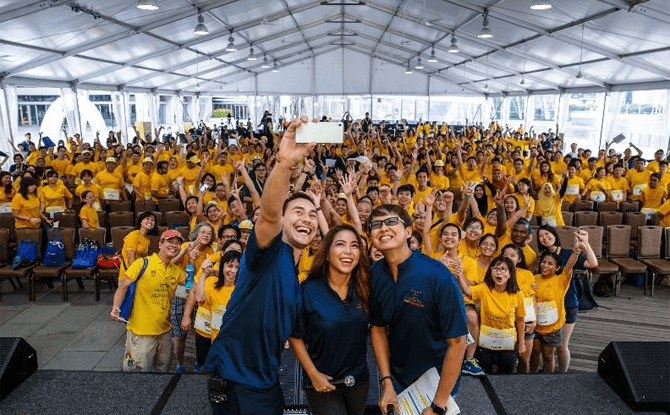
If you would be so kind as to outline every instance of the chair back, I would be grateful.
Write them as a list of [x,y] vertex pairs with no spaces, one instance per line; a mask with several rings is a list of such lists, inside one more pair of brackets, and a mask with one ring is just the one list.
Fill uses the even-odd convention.
[[16,241],[18,245],[25,240],[32,240],[37,241],[38,245],[38,259],[41,261],[43,255],[42,242],[42,236],[43,232],[41,227],[39,228],[29,228],[17,229],[15,230],[16,236]]
[[180,211],[169,211],[164,213],[165,219],[165,223],[168,228],[172,227],[175,224],[179,223],[185,226],[189,226],[189,216],[186,212]]
[[588,200],[575,200],[572,205],[572,209],[574,212],[585,211],[593,211],[593,202]]
[[175,229],[181,234],[185,241],[188,241],[189,239],[190,234],[189,230],[190,230],[188,226],[182,226]]
[[8,256],[9,237],[10,229],[0,228],[0,264],[6,263]]
[[593,226],[597,225],[598,216],[598,212],[588,211],[579,211],[575,213],[575,224],[577,227],[586,226]]
[[176,199],[166,199],[162,200],[159,200],[157,206],[158,204],[158,210],[161,212],[179,211],[179,203],[180,201]]
[[110,227],[110,228],[122,226],[133,226],[134,221],[133,220],[133,212],[127,211],[125,212],[112,212],[108,214],[107,221]]
[[78,230],[79,240],[80,242],[84,239],[89,239],[93,240],[97,242],[99,247],[102,247],[105,243],[106,229],[102,228],[81,228]]
[[125,237],[131,232],[136,229],[131,226],[121,226],[119,227],[115,227],[111,228],[112,246],[115,251],[118,251],[122,249]]
[[631,229],[631,225],[610,225],[607,229],[608,236],[607,255],[610,258],[628,258],[630,255]]
[[664,258],[666,259],[670,259],[670,242],[669,244],[670,238],[670,227],[668,227],[664,229],[665,237],[665,249]]
[[622,224],[623,218],[623,212],[604,211],[599,213],[600,225],[606,228],[610,225],[618,225]]
[[103,211],[97,211],[98,219],[100,227],[105,228],[107,228],[107,213]]
[[639,226],[645,226],[647,221],[645,213],[639,212],[626,212],[624,218],[624,223],[631,226],[631,239],[637,240],[638,231],[637,231]]
[[151,211],[155,210],[155,206],[153,201],[151,200],[136,200],[134,205],[135,211],[136,212]]
[[638,256],[639,259],[656,259],[660,258],[661,248],[662,227],[658,226],[640,226],[638,229],[638,239],[639,243]]
[[74,258],[75,244],[75,228],[71,227],[65,228],[59,228],[57,229],[50,229],[47,233],[49,240],[60,237],[64,246],[66,260],[70,260]]
[[619,209],[617,209],[621,212],[635,212],[639,211],[639,206],[637,201],[623,201],[619,203]]
[[77,218],[77,214],[72,212],[62,212],[54,214],[54,221],[58,221],[58,228],[74,228],[78,227]]
[[110,202],[109,206],[110,208],[110,212],[129,212],[131,207],[131,202],[129,201],[112,201],[114,202]]
[[5,229],[10,229],[10,236],[9,234],[10,241],[16,241],[15,226],[15,220],[12,213],[0,213],[0,228]]
[[603,253],[603,240],[604,228],[601,226],[585,226],[578,229],[588,232],[589,244],[594,252],[594,253],[597,258],[601,258]]
[[148,235],[150,242],[148,251],[148,255],[152,255],[154,253],[158,253],[159,249],[160,235],[161,237],[162,233],[168,229],[167,227],[160,226],[158,227],[157,228],[158,234],[156,235]]
[[572,212],[566,211],[562,211],[562,217],[565,225],[563,226],[571,226],[573,225],[574,213]]
[[569,212],[571,207],[571,203],[566,201],[563,201],[561,205],[561,211],[564,212]]
[[597,211],[599,212],[612,211],[616,211],[617,209],[617,202],[613,202],[607,201],[605,202],[601,202],[597,204]]
[[579,229],[576,227],[566,226],[564,227],[557,227],[556,230],[558,234],[560,239],[561,245],[564,249],[574,249],[574,233]]

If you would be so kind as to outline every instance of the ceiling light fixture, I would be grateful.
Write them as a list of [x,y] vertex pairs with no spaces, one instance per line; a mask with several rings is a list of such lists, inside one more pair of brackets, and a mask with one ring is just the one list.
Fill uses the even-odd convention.
[[552,6],[548,1],[544,0],[534,0],[531,5],[530,8],[534,10],[546,10],[552,8]]
[[415,69],[422,69],[424,68],[421,61],[421,57],[419,55],[417,62],[416,66],[415,64]]
[[483,25],[480,31],[477,36],[480,38],[488,39],[493,37],[493,35],[491,31],[488,26],[489,25],[488,14],[488,9],[485,9],[484,13],[483,14]]
[[204,23],[204,18],[201,13],[198,16],[198,23],[194,29],[194,33],[198,35],[206,35],[210,33]]
[[431,63],[437,63],[438,61],[438,59],[436,57],[434,47],[433,47],[431,51],[431,53],[430,57],[427,61]]
[[253,46],[250,47],[250,52],[247,58],[247,61],[254,61],[258,59],[255,56]]
[[265,54],[264,53],[263,62],[262,68],[266,69],[271,68],[271,66],[267,58],[267,55]]
[[234,39],[232,35],[232,30],[228,39],[228,44],[226,47],[225,51],[228,52],[234,52],[238,51],[238,50],[234,44]]
[[139,0],[137,7],[138,9],[151,11],[158,10],[158,7],[155,0]]
[[272,72],[277,73],[279,72],[279,68],[276,60],[275,59],[273,66]]
[[412,74],[412,71],[409,60],[408,62],[407,65],[405,72],[405,74]]
[[451,43],[447,50],[450,53],[458,53],[460,52],[459,48],[457,44],[457,40],[454,33],[453,35],[452,33],[451,42]]
[[525,75],[522,75],[522,78],[520,82],[520,85],[525,85]]
[[579,68],[578,72],[576,76],[577,79],[581,79],[583,76],[582,71],[583,51],[584,31],[584,24],[582,24],[582,32],[580,48],[580,59]]

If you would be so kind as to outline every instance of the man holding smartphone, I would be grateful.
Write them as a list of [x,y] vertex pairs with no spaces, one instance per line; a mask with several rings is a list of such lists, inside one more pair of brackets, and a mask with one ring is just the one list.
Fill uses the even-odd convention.
[[291,174],[316,144],[295,144],[296,129],[308,120],[293,120],[281,141],[275,165],[267,180],[260,207],[260,213],[240,263],[237,283],[222,321],[219,334],[211,346],[205,366],[207,372],[215,374],[210,380],[209,398],[215,415],[279,415],[283,413],[284,400],[279,381],[279,364],[283,348],[291,333],[300,308],[301,297],[296,269],[303,249],[310,244],[317,231],[317,208],[309,195],[299,192],[288,196]]

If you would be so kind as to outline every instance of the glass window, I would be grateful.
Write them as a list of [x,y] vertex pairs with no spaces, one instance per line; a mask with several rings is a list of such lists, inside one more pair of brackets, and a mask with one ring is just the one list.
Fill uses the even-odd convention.
[[129,107],[129,115],[131,124],[134,124],[137,120],[137,115],[136,104],[130,104]]
[[525,112],[525,97],[509,97],[509,120],[523,120],[525,115],[524,110]]
[[555,121],[556,105],[556,95],[536,95],[531,97],[533,101],[534,115],[533,117],[534,121]]
[[89,95],[89,100],[92,102],[110,102],[112,101],[111,96],[112,95]]
[[158,117],[158,123],[161,125],[166,124],[166,103],[162,102],[159,104]]
[[502,120],[502,112],[503,98],[501,97],[494,97],[493,100],[493,112],[492,116],[494,120]]

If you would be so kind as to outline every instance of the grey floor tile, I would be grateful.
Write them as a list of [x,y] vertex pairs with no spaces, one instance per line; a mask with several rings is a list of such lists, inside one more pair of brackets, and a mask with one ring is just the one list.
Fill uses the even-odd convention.
[[110,321],[93,321],[78,335],[66,346],[65,351],[96,351],[107,352],[116,344],[121,336],[125,335],[125,327],[123,324],[109,320]]
[[105,352],[89,352],[67,351],[61,351],[48,362],[42,369],[53,370],[92,370],[102,358],[105,354]]

